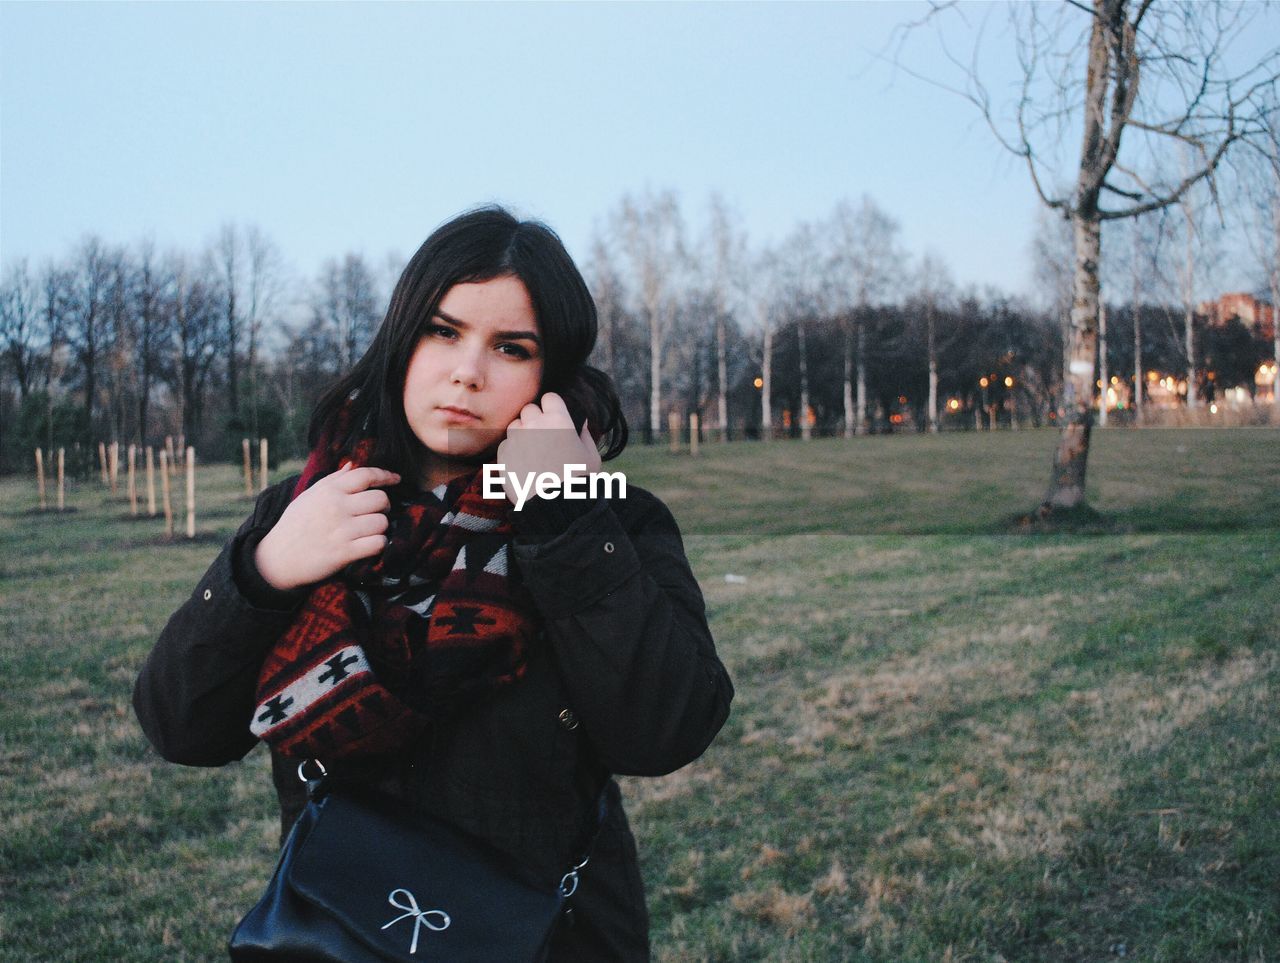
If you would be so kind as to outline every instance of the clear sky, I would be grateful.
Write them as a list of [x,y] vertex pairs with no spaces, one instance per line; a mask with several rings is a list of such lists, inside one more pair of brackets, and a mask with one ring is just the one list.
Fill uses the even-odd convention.
[[497,200],[550,222],[576,256],[585,256],[593,227],[629,192],[674,188],[691,223],[700,223],[709,192],[719,189],[738,210],[753,242],[777,241],[799,220],[825,216],[839,198],[868,194],[899,222],[909,251],[939,253],[960,283],[993,284],[1013,293],[1030,288],[1029,240],[1037,204],[1022,166],[1000,150],[967,103],[888,68],[878,57],[896,24],[920,15],[920,3],[521,4],[315,3],[6,3],[0,9],[0,259],[62,257],[88,231],[118,243],[152,236],[161,247],[198,248],[228,221],[261,226],[300,274],[311,277],[324,259],[357,250],[380,266],[389,251],[406,257],[440,220],[477,203]]

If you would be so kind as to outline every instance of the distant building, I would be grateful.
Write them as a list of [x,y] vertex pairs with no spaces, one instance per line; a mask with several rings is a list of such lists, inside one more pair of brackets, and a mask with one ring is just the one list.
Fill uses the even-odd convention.
[[1222,295],[1215,301],[1204,302],[1198,305],[1197,312],[1207,318],[1208,324],[1215,327],[1222,327],[1233,317],[1237,318],[1256,335],[1265,340],[1274,338],[1275,310],[1273,306],[1245,292],[1236,292]]

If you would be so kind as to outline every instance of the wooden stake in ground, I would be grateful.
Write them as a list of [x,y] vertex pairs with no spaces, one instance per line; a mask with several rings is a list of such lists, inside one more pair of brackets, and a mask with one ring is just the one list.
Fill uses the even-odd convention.
[[680,446],[680,418],[678,413],[673,410],[668,414],[668,428],[670,449],[671,453],[678,453]]
[[61,447],[58,450],[58,511],[65,511],[65,448]]
[[169,435],[165,441],[165,449],[168,456],[167,463],[169,472],[173,472],[176,468],[176,456],[173,436]]
[[109,486],[110,483],[105,444],[100,441],[98,446],[101,470],[101,475],[104,486]]
[[246,496],[253,496],[253,474],[251,460],[251,450],[250,441],[247,437],[242,439],[243,469]]
[[195,535],[195,447],[187,447],[186,452],[186,484],[187,506],[187,538],[192,539]]
[[110,448],[109,453],[110,487],[112,496],[117,495],[118,487],[119,460],[119,445],[118,441],[113,441]]
[[136,445],[130,444],[128,450],[128,491],[131,508],[131,514],[136,517],[138,513],[138,506],[136,476]]
[[154,517],[157,511],[156,504],[156,497],[154,477],[154,458],[153,447],[147,446],[146,452],[147,491],[148,503],[148,511],[149,517]]
[[42,511],[47,509],[46,491],[42,450],[36,447],[35,452],[36,469],[39,499],[39,506]]
[[262,437],[259,441],[260,484],[260,490],[264,490],[268,487],[269,473],[269,448],[268,439]]
[[162,482],[163,505],[166,524],[166,537],[171,539],[173,535],[173,513],[171,495],[169,451],[162,449],[160,456],[160,471]]
[[699,452],[699,415],[696,413],[690,413],[689,419],[690,454],[696,456]]

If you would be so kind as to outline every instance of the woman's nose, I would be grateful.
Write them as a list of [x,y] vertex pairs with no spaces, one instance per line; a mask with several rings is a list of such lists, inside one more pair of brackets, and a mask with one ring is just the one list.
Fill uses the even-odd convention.
[[480,352],[464,348],[456,353],[452,377],[452,382],[471,388],[482,388],[484,384],[484,362]]

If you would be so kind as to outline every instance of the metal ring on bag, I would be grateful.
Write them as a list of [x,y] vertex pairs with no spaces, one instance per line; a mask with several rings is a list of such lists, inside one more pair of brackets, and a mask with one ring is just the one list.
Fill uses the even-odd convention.
[[563,877],[560,883],[560,891],[563,898],[567,899],[575,894],[579,883],[579,877],[576,870],[568,873]]
[[313,763],[319,770],[319,774],[316,778],[324,778],[327,774],[327,770],[319,760],[315,759],[308,759],[302,761],[299,765],[297,771],[298,777],[304,784],[313,781],[305,773],[305,768],[308,763]]

